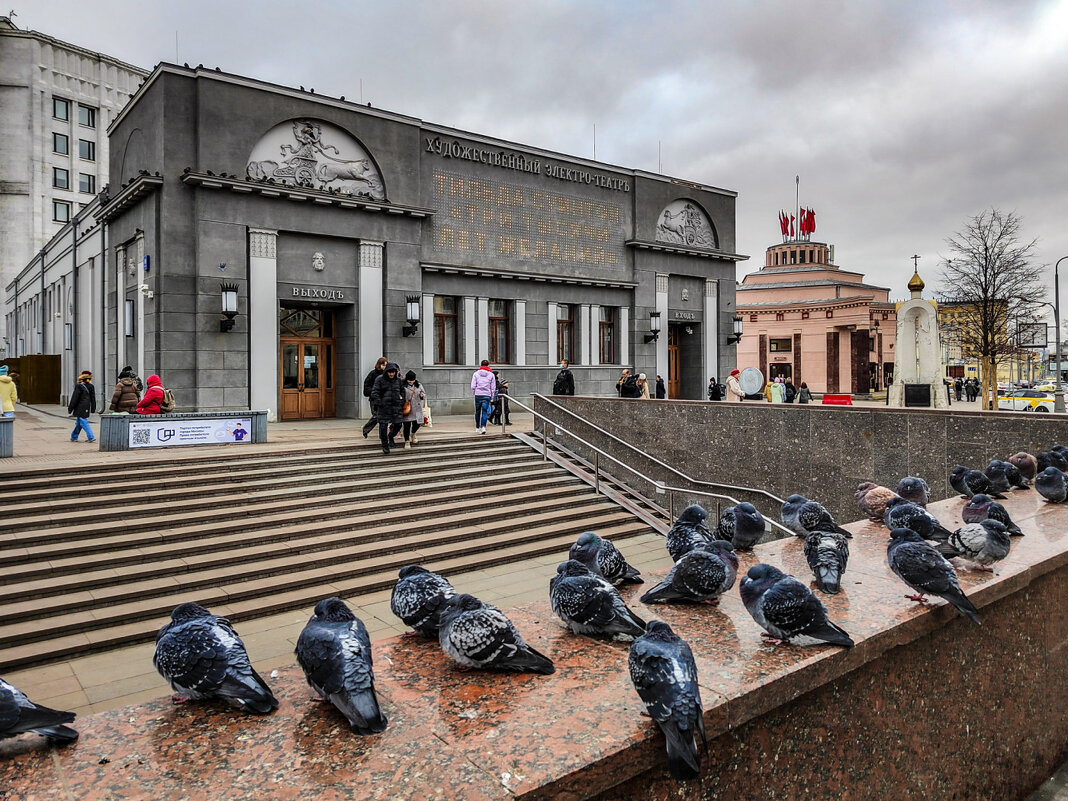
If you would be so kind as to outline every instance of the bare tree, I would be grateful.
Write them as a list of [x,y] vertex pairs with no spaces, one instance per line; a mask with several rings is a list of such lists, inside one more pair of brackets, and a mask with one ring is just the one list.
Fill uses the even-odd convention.
[[951,254],[943,262],[941,276],[943,286],[942,301],[958,305],[959,335],[962,351],[979,359],[984,402],[993,407],[992,398],[996,398],[996,368],[998,363],[1016,351],[1016,320],[1032,318],[1036,302],[1043,298],[1042,266],[1031,262],[1037,240],[1021,241],[1022,219],[1012,211],[1006,214],[993,207],[967,220],[962,229],[946,239]]

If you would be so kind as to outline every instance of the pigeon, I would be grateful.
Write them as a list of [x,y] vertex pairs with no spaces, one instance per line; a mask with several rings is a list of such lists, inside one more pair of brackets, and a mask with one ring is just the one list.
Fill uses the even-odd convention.
[[780,515],[783,525],[799,536],[804,537],[811,531],[818,530],[831,530],[836,531],[846,537],[851,538],[852,534],[838,525],[828,511],[822,505],[799,494],[793,494],[788,497],[781,507]]
[[983,494],[977,494],[962,508],[962,518],[965,523],[979,523],[987,519],[995,520],[1004,526],[1009,534],[1015,536],[1023,536],[1023,532],[1012,520],[1004,506]]
[[664,733],[666,740],[669,772],[674,779],[682,781],[696,778],[700,771],[701,752],[696,741],[698,733],[703,746],[707,744],[696,664],[690,647],[663,621],[649,621],[645,634],[637,638],[631,646],[628,663],[631,680],[648,713]]
[[182,603],[172,611],[171,622],[163,626],[157,636],[153,664],[177,694],[173,699],[176,704],[191,699],[220,698],[232,706],[254,714],[269,714],[278,708],[278,702],[265,682],[252,667],[245,646],[228,620],[211,614],[207,609],[195,603]]
[[946,600],[977,625],[981,625],[976,609],[961,590],[954,568],[936,548],[922,539],[919,534],[907,528],[894,528],[887,552],[888,563],[892,571],[918,594],[904,596],[920,603],[926,603],[926,594],[936,595]]
[[601,538],[594,533],[589,531],[580,535],[576,542],[569,550],[569,559],[577,560],[585,565],[592,571],[616,586],[623,584],[640,584],[644,583],[638,570],[629,565],[617,547],[609,541]]
[[993,460],[987,465],[986,472],[989,478],[994,482],[994,476],[990,475],[993,469],[995,476],[1001,473],[1003,473],[1009,485],[1010,489],[1030,489],[1029,479],[1025,478],[1018,468],[1009,461],[997,460]]
[[455,590],[445,578],[418,565],[408,565],[399,570],[399,580],[392,590],[390,605],[392,613],[414,630],[409,636],[421,635],[428,638],[437,638],[440,625],[440,617],[441,609],[445,602],[455,594]]
[[1029,453],[1021,451],[1011,456],[1008,461],[1016,467],[1025,479],[1033,480],[1038,472],[1037,461],[1035,457]]
[[892,490],[886,487],[869,482],[861,482],[853,495],[862,511],[872,522],[882,522],[886,503],[891,499],[899,496]]
[[761,538],[765,532],[766,524],[763,517],[753,504],[744,502],[735,506],[726,508],[721,516],[719,525],[713,535],[716,539],[726,540],[732,544],[735,550],[750,550]]
[[639,600],[643,604],[666,603],[681,601],[717,604],[720,596],[733,587],[736,579],[739,561],[730,542],[722,540],[717,540],[710,542],[702,542],[681,557],[661,583],[644,594]]
[[714,538],[704,522],[707,517],[707,511],[699,505],[693,504],[684,509],[667,533],[665,544],[674,562],[678,562],[681,556],[693,549],[698,543],[710,541]]
[[576,634],[601,635],[612,637],[637,637],[645,632],[646,623],[627,607],[618,590],[608,581],[590,570],[580,562],[572,559],[559,565],[555,576],[550,581],[549,597],[552,611]]
[[1037,467],[1040,472],[1047,467],[1051,466],[1063,472],[1068,470],[1068,461],[1059,452],[1052,451],[1037,452],[1035,455],[1037,462]]
[[980,570],[993,571],[992,564],[1003,559],[1008,555],[1010,547],[1009,533],[1003,524],[993,519],[988,519],[975,523],[967,523],[952,534],[948,540],[938,546],[939,552],[948,558],[963,557],[977,564]]
[[897,487],[897,495],[913,503],[925,508],[930,501],[930,488],[926,481],[922,478],[912,476],[908,476],[900,480]]
[[805,536],[804,553],[807,561],[815,576],[817,586],[820,590],[829,594],[839,593],[842,574],[844,573],[849,555],[849,545],[845,537],[837,532],[816,530]]
[[884,516],[884,523],[888,529],[905,528],[910,528],[925,539],[935,539],[939,541],[945,541],[951,533],[948,529],[941,525],[937,518],[924,508],[908,501],[903,498],[898,498],[888,502]]
[[1048,501],[1054,503],[1063,503],[1068,495],[1068,476],[1053,466],[1046,468],[1036,475],[1034,482],[1035,489]]
[[1012,466],[1005,462],[995,459],[990,462],[983,471],[989,481],[992,490],[1001,493],[1011,492],[1012,486],[1007,474],[1006,468]]
[[1068,448],[1062,445],[1056,444],[1050,447],[1049,452],[1055,455],[1065,462],[1065,466],[1061,467],[1055,463],[1055,460],[1050,463],[1065,471],[1068,471]]
[[27,732],[34,732],[48,738],[52,742],[67,744],[76,740],[79,735],[77,731],[63,724],[72,723],[76,717],[75,713],[57,710],[35,704],[23,693],[11,684],[0,678],[0,739],[11,737]]
[[387,726],[387,719],[380,709],[375,692],[370,639],[366,627],[339,598],[331,597],[319,602],[297,641],[295,654],[309,684],[322,699],[331,703],[345,716],[352,731],[359,734],[383,733]]
[[855,644],[847,633],[828,619],[826,607],[804,583],[768,564],[759,564],[750,568],[747,575],[740,581],[740,594],[744,605],[757,624],[766,630],[765,636],[774,644],[789,642],[799,645],[827,643],[851,647]]
[[969,498],[976,493],[984,493],[1003,500],[1004,496],[992,488],[990,481],[985,474],[979,471],[970,469],[961,465],[956,465],[950,475],[950,485],[964,497]]
[[547,675],[555,673],[555,667],[549,658],[527,645],[513,624],[499,609],[468,594],[458,594],[447,600],[442,610],[439,643],[446,654],[462,666],[484,669],[537,673]]

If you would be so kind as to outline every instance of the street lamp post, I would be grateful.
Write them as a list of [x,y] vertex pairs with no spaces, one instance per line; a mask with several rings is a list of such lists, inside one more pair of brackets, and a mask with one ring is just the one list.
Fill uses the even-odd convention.
[[1063,413],[1065,409],[1063,394],[1061,390],[1061,381],[1062,365],[1060,317],[1059,308],[1059,265],[1068,258],[1068,256],[1063,256],[1055,263],[1055,295],[1054,299],[1056,354],[1057,365],[1056,372],[1054,399],[1054,411]]

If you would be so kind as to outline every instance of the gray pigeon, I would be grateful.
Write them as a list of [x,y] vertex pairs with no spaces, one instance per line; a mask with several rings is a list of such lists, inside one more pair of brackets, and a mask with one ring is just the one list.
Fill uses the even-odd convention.
[[1050,451],[1039,452],[1035,454],[1038,470],[1041,471],[1050,466],[1054,467],[1063,472],[1068,471],[1068,459],[1065,454],[1052,448]]
[[994,459],[990,461],[983,471],[990,483],[991,489],[996,492],[1003,493],[1010,492],[1012,488],[1012,484],[1009,479],[1007,472],[1007,468],[1012,468],[1009,463]]
[[387,719],[380,709],[375,691],[370,639],[363,622],[355,617],[347,605],[335,596],[319,602],[297,641],[295,654],[309,684],[323,700],[331,703],[347,718],[351,730],[359,734],[371,734],[383,732],[387,726]]
[[638,570],[629,565],[617,547],[609,541],[601,538],[593,532],[583,532],[569,551],[569,559],[577,560],[615,586],[623,584],[640,584],[644,583]]
[[977,564],[981,570],[993,571],[991,565],[1003,559],[1010,553],[1010,537],[1005,525],[993,519],[986,519],[980,522],[966,524],[951,534],[947,542],[938,546],[939,552],[948,558],[963,557]]
[[828,619],[826,607],[804,583],[768,564],[759,564],[750,568],[740,584],[740,594],[744,605],[757,624],[766,630],[765,636],[773,643],[789,642],[799,645],[808,645],[826,643],[851,647],[855,644],[847,633]]
[[696,741],[699,734],[703,746],[707,745],[696,665],[692,652],[687,643],[677,636],[666,623],[654,620],[649,622],[645,634],[635,640],[630,649],[628,664],[631,680],[647,711],[665,735],[669,772],[674,779],[682,781],[696,778],[700,772],[701,751]]
[[245,646],[228,620],[211,614],[207,609],[195,603],[182,603],[172,611],[171,622],[163,626],[157,636],[153,664],[177,694],[173,700],[178,704],[190,699],[220,698],[232,706],[256,714],[269,714],[278,708],[278,702],[268,686],[251,665]]
[[646,604],[680,602],[698,602],[710,604],[718,603],[719,596],[729,590],[735,583],[739,562],[730,543],[722,539],[709,542],[702,542],[682,556],[660,584],[648,591],[640,598],[640,602]]
[[[726,508],[721,516],[720,524],[715,535],[717,539],[726,539],[733,545],[735,550],[742,551],[750,550],[761,538],[765,534],[766,524],[764,518],[752,503],[743,502],[735,506]],[[730,536],[723,536],[728,528]],[[730,521],[728,525],[723,525],[726,519]]]
[[979,471],[970,469],[961,465],[956,465],[950,475],[950,485],[963,496],[969,498],[975,494],[981,493],[990,495],[996,498],[1005,498],[1001,494],[992,488],[991,483],[985,474]]
[[553,612],[576,634],[599,635],[614,637],[637,637],[644,633],[646,623],[627,607],[618,590],[605,579],[591,571],[582,563],[572,559],[559,565],[555,576],[550,581],[549,598]]
[[712,541],[714,537],[704,522],[707,517],[707,511],[699,505],[694,504],[685,508],[667,533],[665,544],[672,558],[676,562],[686,553],[693,549],[698,543]]
[[945,541],[951,533],[929,512],[924,508],[908,501],[903,498],[897,498],[888,502],[884,515],[884,523],[888,529],[903,528],[909,528],[915,531],[923,538]]
[[1023,532],[1012,520],[1004,506],[983,494],[977,494],[966,503],[962,510],[962,518],[965,523],[979,523],[987,519],[995,520],[1005,527],[1009,535],[1023,536]]
[[442,610],[439,643],[446,654],[462,666],[484,669],[537,673],[547,675],[555,673],[555,668],[549,658],[527,645],[513,624],[499,609],[468,594],[458,594],[449,599]]
[[1051,466],[1046,468],[1036,475],[1034,482],[1035,489],[1048,501],[1054,503],[1063,503],[1068,495],[1068,477],[1057,468]]
[[952,566],[936,548],[922,539],[920,535],[908,528],[896,528],[891,531],[891,539],[887,551],[888,562],[892,571],[918,594],[904,596],[920,603],[926,603],[926,594],[936,595],[946,600],[977,625],[981,625],[975,607],[961,591],[956,573]]
[[994,459],[988,464],[985,471],[993,484],[996,476],[1003,475],[1011,490],[1012,489],[1030,489],[1030,484],[1028,480],[1014,464],[1008,461]]
[[79,735],[77,731],[63,724],[74,722],[75,713],[56,710],[35,704],[23,693],[0,677],[0,739],[12,737],[28,732],[34,732],[56,743],[69,743],[77,739]]
[[815,576],[817,587],[828,594],[835,594],[839,592],[842,575],[845,571],[849,555],[849,545],[845,537],[834,531],[817,531],[808,533],[804,546],[804,553],[807,561]]
[[930,501],[930,489],[928,484],[923,478],[912,476],[907,476],[899,481],[897,488],[897,495],[913,503],[925,508]]
[[406,636],[421,635],[428,638],[437,638],[440,624],[440,611],[445,602],[455,594],[455,590],[445,578],[418,565],[408,565],[399,570],[399,580],[393,588],[390,603],[391,612],[415,631]]
[[1037,460],[1032,454],[1021,451],[1011,456],[1008,461],[1018,469],[1024,479],[1028,479],[1033,480],[1038,473]]
[[833,530],[848,538],[852,538],[852,534],[838,525],[828,511],[822,505],[799,494],[794,494],[789,496],[781,507],[780,514],[783,525],[799,536],[804,537],[811,531],[820,530]]

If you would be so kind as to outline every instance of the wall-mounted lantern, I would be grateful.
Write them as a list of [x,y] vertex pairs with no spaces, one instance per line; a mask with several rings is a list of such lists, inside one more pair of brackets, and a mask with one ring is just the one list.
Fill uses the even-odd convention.
[[221,305],[223,317],[220,321],[220,332],[229,332],[234,328],[235,322],[235,318],[238,313],[238,288],[236,284],[229,283],[227,284],[221,284]]
[[406,315],[407,325],[402,328],[402,335],[405,337],[414,336],[418,331],[418,327],[420,320],[420,297],[417,295],[406,296]]
[[649,328],[650,326],[650,334],[645,336],[645,342],[646,344],[657,341],[661,330],[661,313],[658,311],[652,311],[650,314]]
[[726,342],[728,345],[735,344],[742,338],[743,328],[742,329],[743,321],[740,316],[735,316],[733,319],[733,331],[732,335],[728,336]]

